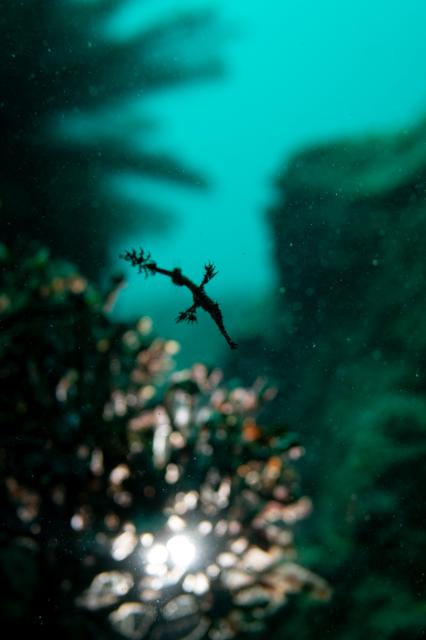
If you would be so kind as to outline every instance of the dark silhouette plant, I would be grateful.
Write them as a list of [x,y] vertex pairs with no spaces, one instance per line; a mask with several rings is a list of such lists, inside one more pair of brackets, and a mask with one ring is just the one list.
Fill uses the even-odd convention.
[[[170,221],[169,212],[151,202],[144,192],[143,179],[158,179],[199,187],[206,184],[202,177],[166,151],[152,147],[151,138],[157,123],[146,111],[146,98],[154,93],[221,73],[221,64],[215,52],[220,32],[213,14],[201,11],[182,13],[151,23],[143,19],[145,2],[134,8],[134,26],[131,33],[118,35],[114,20],[124,0],[99,0],[95,2],[28,0],[24,2],[0,2],[0,32],[2,45],[0,125],[2,132],[2,153],[0,157],[0,194],[3,241],[14,242],[18,235],[38,240],[59,256],[73,260],[91,276],[99,275],[113,230],[137,228],[163,229]],[[136,181],[139,186],[134,196],[124,190],[122,177]]]
[[143,273],[146,277],[158,273],[169,277],[176,286],[184,286],[189,289],[193,297],[193,304],[187,309],[179,313],[175,322],[186,322],[190,324],[197,322],[197,310],[200,308],[204,309],[211,317],[218,327],[231,349],[237,349],[237,345],[230,337],[224,325],[223,316],[222,312],[218,303],[212,300],[205,291],[205,287],[217,274],[214,264],[210,262],[204,266],[204,275],[200,285],[197,285],[191,280],[183,274],[181,268],[176,268],[169,270],[158,267],[155,261],[151,259],[151,254],[146,252],[141,247],[138,252],[134,249],[126,251],[121,257],[133,266],[138,267],[139,273]]

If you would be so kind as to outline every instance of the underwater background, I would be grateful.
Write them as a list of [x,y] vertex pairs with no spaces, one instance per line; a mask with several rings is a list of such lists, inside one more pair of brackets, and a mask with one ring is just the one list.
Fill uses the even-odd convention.
[[426,335],[424,330],[426,269],[426,6],[418,0],[340,3],[335,0],[290,2],[124,0],[0,1],[2,48],[0,119],[3,140],[0,182],[0,365],[1,625],[17,632],[66,637],[203,640],[293,635],[303,638],[418,640],[425,635]]

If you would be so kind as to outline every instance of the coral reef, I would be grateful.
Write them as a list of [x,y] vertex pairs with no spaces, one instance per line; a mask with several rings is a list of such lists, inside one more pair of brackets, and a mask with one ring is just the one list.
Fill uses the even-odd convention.
[[301,494],[293,463],[303,452],[296,440],[281,427],[264,423],[259,412],[276,391],[259,379],[249,388],[223,385],[220,371],[196,364],[189,371],[173,372],[172,359],[179,345],[152,337],[150,319],[142,318],[134,327],[113,323],[107,315],[120,282],[103,294],[94,288],[69,264],[52,261],[46,251],[25,247],[12,251],[2,244],[0,291],[0,376],[4,401],[0,408],[0,479],[2,531],[0,535],[1,625],[34,635],[59,634],[64,638],[175,638],[219,640],[264,630],[269,619],[281,611],[290,594],[306,590],[321,600],[329,596],[326,582],[298,564],[292,529],[310,510],[310,500]]

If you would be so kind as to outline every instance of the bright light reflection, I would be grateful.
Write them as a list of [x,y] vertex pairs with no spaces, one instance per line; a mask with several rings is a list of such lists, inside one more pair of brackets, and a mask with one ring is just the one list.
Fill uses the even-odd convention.
[[167,549],[170,555],[170,559],[172,563],[182,569],[185,569],[191,565],[196,556],[196,546],[184,535],[176,535],[169,539],[167,543]]
[[150,547],[145,549],[146,573],[149,577],[148,580],[150,588],[155,588],[151,581],[155,579],[161,579],[164,584],[168,583],[172,584],[178,581],[193,562],[197,555],[197,550],[195,545],[186,535],[178,534],[170,538],[165,544],[161,543],[155,543]]
[[193,593],[197,595],[202,595],[208,591],[210,583],[206,575],[200,572],[194,575],[189,573],[185,578],[182,586],[185,591]]
[[154,541],[154,536],[150,533],[145,533],[140,538],[142,546],[146,548],[152,546],[152,545]]
[[147,552],[147,559],[148,563],[153,565],[162,564],[167,562],[168,556],[168,552],[165,546],[161,544],[156,544]]

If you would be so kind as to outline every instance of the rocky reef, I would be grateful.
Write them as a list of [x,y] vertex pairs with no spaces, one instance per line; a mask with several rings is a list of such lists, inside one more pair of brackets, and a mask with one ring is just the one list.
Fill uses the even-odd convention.
[[315,625],[300,625],[296,614],[295,629],[301,637],[417,639],[424,633],[425,577],[422,568],[425,507],[424,500],[426,443],[426,334],[423,323],[426,310],[426,121],[398,134],[339,141],[301,152],[291,160],[278,179],[276,203],[269,214],[276,240],[275,256],[280,278],[272,371],[283,388],[282,411],[298,429],[308,449],[306,479],[317,506],[309,540],[318,566],[335,584],[335,596],[330,608],[321,610]]

